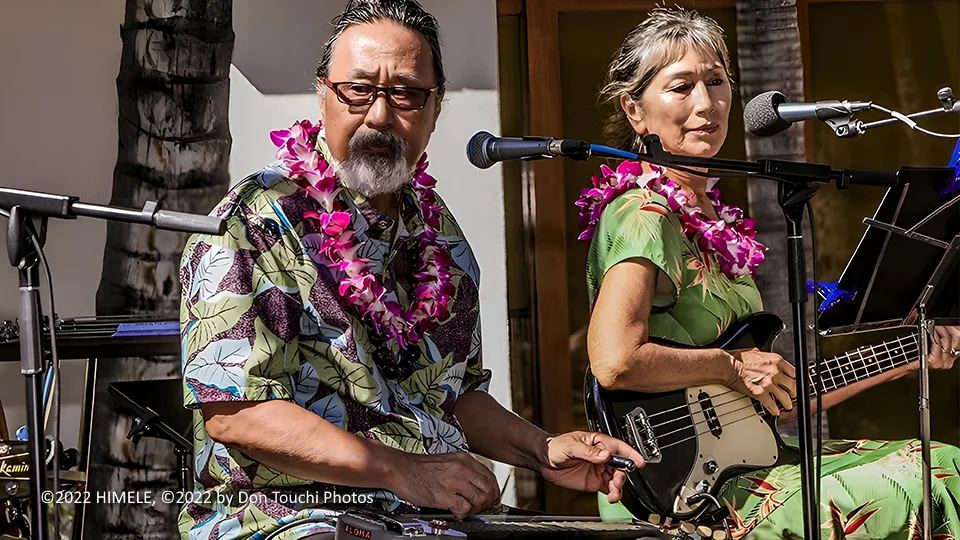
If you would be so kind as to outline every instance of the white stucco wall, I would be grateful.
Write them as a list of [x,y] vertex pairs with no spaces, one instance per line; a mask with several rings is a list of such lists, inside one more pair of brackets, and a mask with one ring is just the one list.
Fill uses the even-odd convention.
[[[85,202],[108,204],[111,196],[112,176],[117,154],[117,92],[115,82],[118,71],[121,48],[119,30],[124,8],[121,0],[90,0],[82,2],[42,0],[27,2],[5,2],[0,20],[0,63],[4,72],[0,95],[0,186],[79,196]],[[95,294],[99,282],[106,229],[105,222],[89,219],[50,222],[45,251],[53,273],[56,308],[61,316],[93,315],[95,308]],[[84,362],[63,362],[63,442],[76,446],[80,403],[83,389]],[[25,422],[24,381],[17,362],[0,362],[0,397],[11,434]],[[17,272],[8,264],[5,251],[0,269],[0,319],[16,319],[18,310]],[[5,229],[7,220],[0,218],[0,225]],[[42,294],[46,306],[46,285]]]
[[[485,365],[494,372],[490,392],[499,402],[511,409],[506,294],[506,270],[502,174],[499,166],[486,170],[475,169],[467,162],[465,151],[467,141],[478,130],[499,132],[499,105],[497,91],[497,52],[496,9],[495,0],[421,0],[424,7],[437,17],[442,33],[444,63],[449,83],[437,129],[428,147],[431,174],[438,179],[438,192],[453,212],[472,245],[481,268],[481,314]],[[274,159],[275,149],[268,136],[271,130],[287,128],[291,122],[303,118],[318,119],[319,109],[316,95],[312,93],[315,69],[330,31],[328,21],[343,9],[346,0],[286,0],[268,3],[257,0],[234,0],[234,28],[237,36],[231,80],[231,128],[233,143],[230,166],[231,178],[235,182]],[[494,465],[501,487],[510,478],[508,466]],[[291,36],[304,36],[303,41],[287,40],[278,45],[276,37],[285,31]],[[502,500],[509,505],[515,499],[510,485]]]
[[[0,85],[0,158],[4,173],[0,186],[77,195],[85,202],[108,204],[117,149],[117,99],[115,82],[121,48],[119,30],[124,8],[122,0],[8,2],[0,19],[0,65],[4,65],[4,84]],[[445,62],[450,85],[436,133],[429,147],[432,174],[440,180],[438,190],[457,217],[472,245],[482,268],[481,303],[485,363],[495,373],[490,392],[509,409],[510,401],[502,179],[499,167],[483,171],[468,166],[464,151],[467,140],[476,130],[498,131],[496,0],[422,0],[423,5],[438,17],[443,34]],[[234,0],[235,53],[231,81],[231,130],[234,141],[229,168],[234,182],[273,159],[273,149],[267,134],[300,118],[317,118],[318,106],[311,92],[312,74],[329,31],[328,21],[343,8],[345,0]],[[105,224],[83,218],[75,222],[55,222],[50,226],[46,251],[55,281],[57,311],[62,316],[93,315],[102,262]],[[0,362],[0,396],[11,432],[24,423],[23,386],[18,364]],[[69,361],[64,374],[64,442],[75,446],[82,386],[83,364]],[[17,273],[7,265],[0,265],[0,320],[17,317]],[[495,467],[502,486],[510,474],[506,466]],[[505,492],[504,503],[513,501],[512,487]]]

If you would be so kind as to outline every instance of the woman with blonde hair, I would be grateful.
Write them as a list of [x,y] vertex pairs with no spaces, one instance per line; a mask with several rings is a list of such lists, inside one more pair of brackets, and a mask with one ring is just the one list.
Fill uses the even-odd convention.
[[[591,370],[599,383],[610,391],[667,392],[700,385],[719,384],[755,399],[783,422],[795,419],[796,375],[793,366],[778,355],[753,349],[729,350],[704,348],[740,319],[761,310],[761,299],[753,278],[766,249],[755,240],[754,223],[736,207],[723,203],[712,181],[692,173],[625,161],[614,170],[604,166],[580,201],[583,230],[580,239],[591,240],[586,273],[592,310],[587,339]],[[640,152],[644,135],[658,134],[665,150],[677,155],[710,157],[716,155],[725,140],[733,91],[729,57],[721,27],[709,17],[680,9],[656,9],[627,36],[611,64],[602,96],[616,107],[605,128],[615,146]],[[828,441],[824,443],[821,488],[821,523],[831,537],[911,538],[920,533],[922,495],[919,441]],[[734,477],[722,486],[719,499],[729,510],[733,537],[780,538],[787,531],[803,536],[799,466],[785,465]],[[933,511],[937,537],[960,537],[960,470],[960,449],[934,444]],[[960,350],[960,328],[937,328],[929,359],[932,369],[950,369]],[[823,395],[824,409],[877,384],[904,376],[919,367],[917,361]],[[606,519],[629,516],[626,509],[600,498],[601,514]],[[677,344],[675,348],[651,342],[651,337]]]

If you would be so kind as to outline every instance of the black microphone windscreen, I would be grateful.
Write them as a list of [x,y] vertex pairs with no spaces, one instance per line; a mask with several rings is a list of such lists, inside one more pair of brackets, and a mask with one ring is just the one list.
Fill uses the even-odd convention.
[[488,142],[496,136],[484,131],[480,131],[475,134],[468,142],[466,150],[468,159],[471,164],[478,168],[485,169],[491,167],[495,162],[488,156],[487,151]]
[[745,126],[750,133],[762,137],[775,135],[789,128],[792,124],[782,119],[777,112],[778,105],[789,101],[784,94],[777,91],[770,91],[758,95],[745,105],[743,115]]

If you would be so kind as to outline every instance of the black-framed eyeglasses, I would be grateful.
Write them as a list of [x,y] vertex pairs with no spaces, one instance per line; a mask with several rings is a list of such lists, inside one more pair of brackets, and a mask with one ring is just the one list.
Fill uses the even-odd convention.
[[429,88],[423,88],[408,86],[395,86],[383,87],[361,82],[332,82],[328,79],[324,79],[324,84],[336,93],[339,101],[350,106],[366,106],[375,102],[380,93],[384,94],[389,105],[394,108],[401,110],[415,110],[422,109],[431,95],[439,87]]

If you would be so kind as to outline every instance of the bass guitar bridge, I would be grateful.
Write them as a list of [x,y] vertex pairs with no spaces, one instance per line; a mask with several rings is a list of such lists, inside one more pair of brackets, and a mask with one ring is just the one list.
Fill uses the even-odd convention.
[[646,463],[659,463],[663,457],[656,437],[651,426],[647,415],[643,408],[637,407],[629,413],[625,415],[625,430],[632,446],[639,451]]

